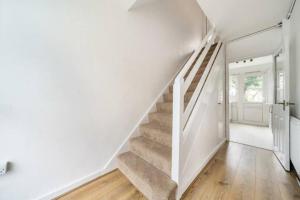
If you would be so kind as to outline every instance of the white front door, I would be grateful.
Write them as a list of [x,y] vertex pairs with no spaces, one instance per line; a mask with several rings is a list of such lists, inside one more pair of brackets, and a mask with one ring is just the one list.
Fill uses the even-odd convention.
[[275,56],[275,104],[273,105],[272,116],[272,128],[274,144],[274,152],[284,168],[287,170],[290,170],[290,150],[289,146],[290,140],[289,128],[290,114],[289,92],[290,86],[290,69],[290,55],[289,50],[290,46],[289,27],[289,23],[286,19],[283,23],[282,34],[283,32],[283,42],[282,47],[279,52]]

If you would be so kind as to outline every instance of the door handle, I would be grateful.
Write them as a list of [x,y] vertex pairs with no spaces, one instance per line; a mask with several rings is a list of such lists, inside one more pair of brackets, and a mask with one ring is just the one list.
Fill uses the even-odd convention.
[[296,104],[294,103],[286,102],[286,106],[292,106],[290,105],[294,106]]
[[285,107],[288,106],[295,105],[295,103],[286,102],[284,99],[283,102],[279,103],[276,104],[284,105],[283,106],[283,110],[285,110]]
[[286,102],[284,99],[283,102],[276,103],[282,105],[283,105],[283,109],[285,112]]

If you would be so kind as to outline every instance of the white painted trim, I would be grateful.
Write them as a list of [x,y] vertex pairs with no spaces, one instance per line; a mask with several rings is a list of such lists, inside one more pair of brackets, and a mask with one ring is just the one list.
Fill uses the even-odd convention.
[[[186,112],[184,110],[184,95],[188,89],[188,87],[192,81],[197,72],[216,37],[215,31],[213,28],[205,37],[202,41],[200,47],[195,51],[194,51],[192,55],[185,64],[181,71],[178,74],[175,79],[173,89],[173,100],[172,133],[172,156],[171,161],[172,159],[171,178],[172,180],[177,183],[179,189],[181,184],[180,181],[180,151],[182,140],[182,134],[185,121],[184,122],[185,117],[184,116]],[[204,49],[197,61],[195,65],[190,72],[185,81],[184,77],[194,61],[201,51],[203,47]],[[176,195],[176,199],[178,199],[178,195]],[[197,101],[194,99],[194,104]],[[193,99],[189,100],[192,101]],[[177,193],[178,193],[178,188]]]
[[[187,61],[182,69],[178,74],[176,78],[176,79],[180,79],[184,77],[187,72],[192,64],[195,60],[198,55],[203,47],[205,48],[206,43],[207,45],[208,37],[213,34],[214,34],[214,29],[212,29],[205,37],[201,42],[201,43],[198,49],[193,52],[193,54],[188,61]],[[206,55],[205,49],[198,59],[197,63],[198,61],[199,63],[201,59],[201,63],[202,63],[204,55],[204,54]],[[195,75],[191,75],[193,69],[188,76],[192,76],[193,77]],[[186,79],[185,81],[187,81]]]
[[269,127],[269,125],[265,125],[267,124],[253,122],[253,123],[249,121],[241,121],[231,120],[230,123],[238,124],[247,125],[251,125],[261,127]]
[[70,183],[69,184],[57,189],[56,190],[45,195],[39,197],[34,200],[51,200],[60,196],[78,187],[95,179],[109,172],[109,171],[102,169],[101,169],[86,176],[82,178],[76,180]]
[[[176,99],[176,101],[173,101],[173,110],[172,131],[172,150],[171,171],[171,179],[177,183],[177,185],[180,185],[180,172],[181,168],[180,163],[180,156],[181,140],[182,120],[182,116],[184,105],[184,96],[180,94],[183,88],[183,84],[184,80],[182,79],[176,79],[173,88],[173,99]],[[173,114],[176,113],[178,114]]]
[[[191,98],[188,104],[185,109],[184,113],[183,114],[183,124],[185,125],[189,119],[190,116],[193,111],[195,105],[199,95],[200,94],[208,76],[213,66],[214,62],[217,57],[222,44],[221,40],[220,42],[218,42],[217,46],[214,51],[201,77]],[[208,47],[207,53],[209,51],[212,45]],[[187,88],[188,90],[188,87]]]
[[[208,38],[210,38],[209,42],[206,44],[205,48],[196,62],[196,63],[193,68],[190,72],[188,76],[184,82],[184,90],[181,92],[184,94],[186,93],[196,74],[198,70],[201,66],[204,61],[204,60],[210,49],[213,44],[214,41],[216,37],[216,35],[213,30],[213,32],[209,35],[208,34]],[[180,74],[182,75],[177,77],[178,78],[182,78],[185,76],[185,72],[184,74]],[[210,57],[213,58],[213,55]],[[208,66],[210,63],[207,64],[207,65]],[[194,60],[190,61],[193,62],[193,61]],[[212,62],[211,59],[210,62]]]
[[229,126],[230,122],[229,109],[230,104],[229,103],[229,64],[227,56],[227,43],[226,41],[224,46],[225,50],[225,130],[226,128],[225,133],[227,141],[229,141],[230,137],[230,130]]
[[178,193],[180,198],[183,194],[185,192],[195,179],[208,163],[214,156],[220,148],[226,141],[226,139],[225,139],[221,141],[212,151],[205,159],[201,164],[199,168],[196,170],[195,171],[191,177],[186,184],[181,187],[181,191]]
[[[146,122],[148,119],[148,114],[156,109],[156,103],[162,100],[164,94],[168,91],[169,87],[172,83],[181,69],[181,67],[172,77],[154,100],[152,103],[140,119],[129,133],[129,134],[118,148],[113,155],[104,166],[103,168],[92,173],[82,178],[76,180],[51,192],[45,195],[39,197],[34,200],[51,200],[68,192],[101,176],[112,171],[117,168],[116,161],[117,156],[121,153],[126,151],[128,142],[131,138],[139,134],[138,129],[141,123]],[[193,52],[188,54],[187,54],[185,58],[183,59],[184,63],[188,60]]]
[[[190,118],[185,119],[186,121],[185,128],[184,128],[182,133],[183,137],[183,144],[184,144],[187,138],[187,134],[190,130],[193,122],[200,107],[201,103],[202,102],[198,100],[202,97],[202,93],[200,93],[199,97],[196,99],[195,104],[192,110],[191,109],[191,113],[189,117]],[[210,82],[208,81],[214,78],[210,76],[210,74],[206,74],[205,76],[203,73],[204,78],[207,78],[207,80],[205,81]],[[206,87],[206,84],[204,83],[202,83],[202,91],[204,91]],[[211,74],[213,74],[212,71],[213,69],[214,71],[214,63],[211,67],[210,65]],[[219,46],[215,48],[219,48],[218,51],[218,52],[220,51],[222,50],[223,46]],[[213,57],[213,54],[211,58],[216,59],[219,55],[218,53]]]

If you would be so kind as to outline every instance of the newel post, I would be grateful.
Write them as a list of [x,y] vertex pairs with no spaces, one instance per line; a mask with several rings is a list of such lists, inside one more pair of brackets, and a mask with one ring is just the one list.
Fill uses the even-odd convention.
[[180,151],[182,139],[182,130],[183,126],[182,122],[184,109],[184,96],[183,92],[184,86],[184,81],[183,77],[177,77],[175,80],[173,87],[173,111],[172,132],[172,168],[171,177],[173,181],[177,183],[179,187],[180,179],[181,168],[180,163]]

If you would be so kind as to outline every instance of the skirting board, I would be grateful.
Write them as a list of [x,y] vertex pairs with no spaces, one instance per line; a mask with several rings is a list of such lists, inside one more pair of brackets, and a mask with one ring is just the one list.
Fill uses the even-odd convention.
[[178,196],[181,197],[176,199],[180,199],[187,189],[188,189],[195,179],[204,168],[214,156],[218,151],[222,145],[226,142],[226,139],[225,139],[221,141],[212,151],[200,165],[197,171],[196,169],[195,171],[191,177],[186,184],[182,186],[179,192],[178,190]]
[[[178,73],[177,71],[168,82],[166,85],[159,94],[154,100],[150,106],[146,111],[141,118],[136,124],[132,130],[130,131],[128,135],[103,168],[82,178],[76,180],[72,182],[45,195],[39,197],[34,200],[51,200],[63,195],[87,183],[116,169],[117,167],[116,161],[119,154],[128,150],[128,145],[127,145],[130,138],[137,136],[139,133],[138,129],[140,124],[148,121],[148,115],[151,111],[155,111],[156,107],[156,103],[162,100],[163,96],[167,91],[169,87],[176,77]],[[184,56],[180,64],[181,68],[180,66],[179,72],[182,68],[182,64],[183,65],[187,62],[194,52],[194,51]]]
[[52,200],[77,188],[83,185],[100,177],[114,170],[102,170],[104,169],[97,171],[86,176],[82,178],[76,180],[67,185],[63,186],[63,187],[56,190],[45,195],[39,197],[34,200]]

